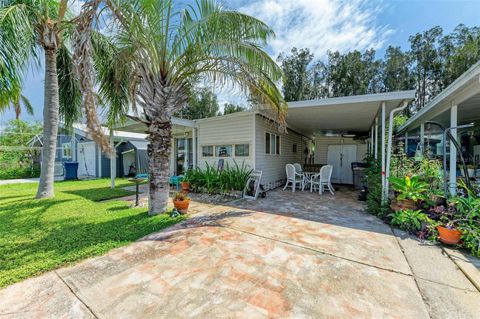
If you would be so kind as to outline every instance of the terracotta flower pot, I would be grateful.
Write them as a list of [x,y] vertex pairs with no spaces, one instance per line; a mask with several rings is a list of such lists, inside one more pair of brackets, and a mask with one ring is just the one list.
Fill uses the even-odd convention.
[[450,229],[442,226],[438,226],[436,227],[439,232],[440,241],[446,244],[454,245],[455,244],[459,244],[462,233],[460,230],[456,229]]
[[180,184],[183,192],[188,192],[190,187],[190,183],[188,182],[181,182]]
[[390,207],[395,211],[411,209],[413,210],[417,209],[417,205],[415,201],[408,199],[404,200],[402,200],[392,203]]
[[187,213],[190,201],[189,198],[188,200],[178,201],[175,200],[174,202],[174,206],[181,214],[185,214]]

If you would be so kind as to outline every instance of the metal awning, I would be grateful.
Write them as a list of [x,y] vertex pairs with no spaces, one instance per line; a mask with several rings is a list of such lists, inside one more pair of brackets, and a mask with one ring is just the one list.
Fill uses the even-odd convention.
[[372,125],[381,108],[382,103],[385,103],[386,111],[387,115],[393,109],[398,107],[406,101],[412,101],[415,97],[415,90],[403,91],[332,98],[292,102],[288,102],[288,112],[286,117],[286,121],[289,127],[307,136],[332,132],[368,132]]
[[147,141],[141,141],[129,140],[129,142],[133,145],[136,150],[147,150],[147,147],[149,142]]

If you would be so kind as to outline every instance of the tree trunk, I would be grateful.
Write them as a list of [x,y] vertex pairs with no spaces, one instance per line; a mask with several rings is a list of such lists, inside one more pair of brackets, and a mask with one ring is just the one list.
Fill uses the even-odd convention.
[[14,102],[15,114],[16,121],[20,119],[21,109],[21,108],[19,100],[18,100]]
[[148,147],[149,163],[149,215],[161,214],[166,212],[169,198],[169,162],[171,150],[171,120],[166,118],[160,120],[152,121],[148,129],[149,135],[147,138],[150,142]]
[[41,163],[41,169],[40,180],[36,196],[36,198],[46,198],[54,196],[54,171],[58,129],[59,115],[59,97],[58,78],[56,60],[57,50],[53,48],[45,48],[45,73],[44,96],[43,123],[43,141]]

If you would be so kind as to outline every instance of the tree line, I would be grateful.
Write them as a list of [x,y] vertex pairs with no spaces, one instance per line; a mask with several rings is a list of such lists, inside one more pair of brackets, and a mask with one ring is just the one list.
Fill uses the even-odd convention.
[[369,49],[362,52],[355,50],[344,53],[337,51],[328,51],[325,60],[315,60],[314,54],[307,48],[299,49],[293,48],[289,54],[281,53],[277,59],[285,74],[282,90],[286,101],[293,101],[376,93],[416,89],[416,99],[409,112],[414,112],[426,105],[433,98],[480,59],[480,27],[470,27],[460,24],[450,34],[444,34],[443,29],[437,26],[409,37],[409,50],[403,50],[398,46],[388,46],[383,58],[377,58],[375,49]]
[[210,89],[206,87],[200,87],[194,89],[191,91],[187,105],[175,114],[176,117],[193,120],[224,115],[244,111],[248,109],[247,107],[230,103],[224,103],[223,108],[223,113],[220,109],[220,106],[217,95]]

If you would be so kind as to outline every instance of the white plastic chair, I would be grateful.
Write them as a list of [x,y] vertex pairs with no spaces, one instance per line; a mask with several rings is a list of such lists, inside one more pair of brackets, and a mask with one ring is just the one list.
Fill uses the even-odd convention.
[[295,169],[296,172],[300,174],[304,173],[303,172],[302,165],[298,163],[293,163],[293,165]]
[[313,176],[310,182],[310,191],[312,192],[316,186],[318,186],[319,192],[319,194],[323,194],[324,187],[328,187],[327,188],[333,196],[334,195],[334,191],[333,187],[331,183],[331,178],[333,170],[333,166],[331,165],[325,165],[320,169],[320,173]]
[[287,181],[285,185],[283,190],[285,190],[291,183],[292,191],[294,193],[297,186],[298,183],[299,187],[303,187],[303,175],[296,172],[294,165],[290,164],[286,164],[286,169]]

